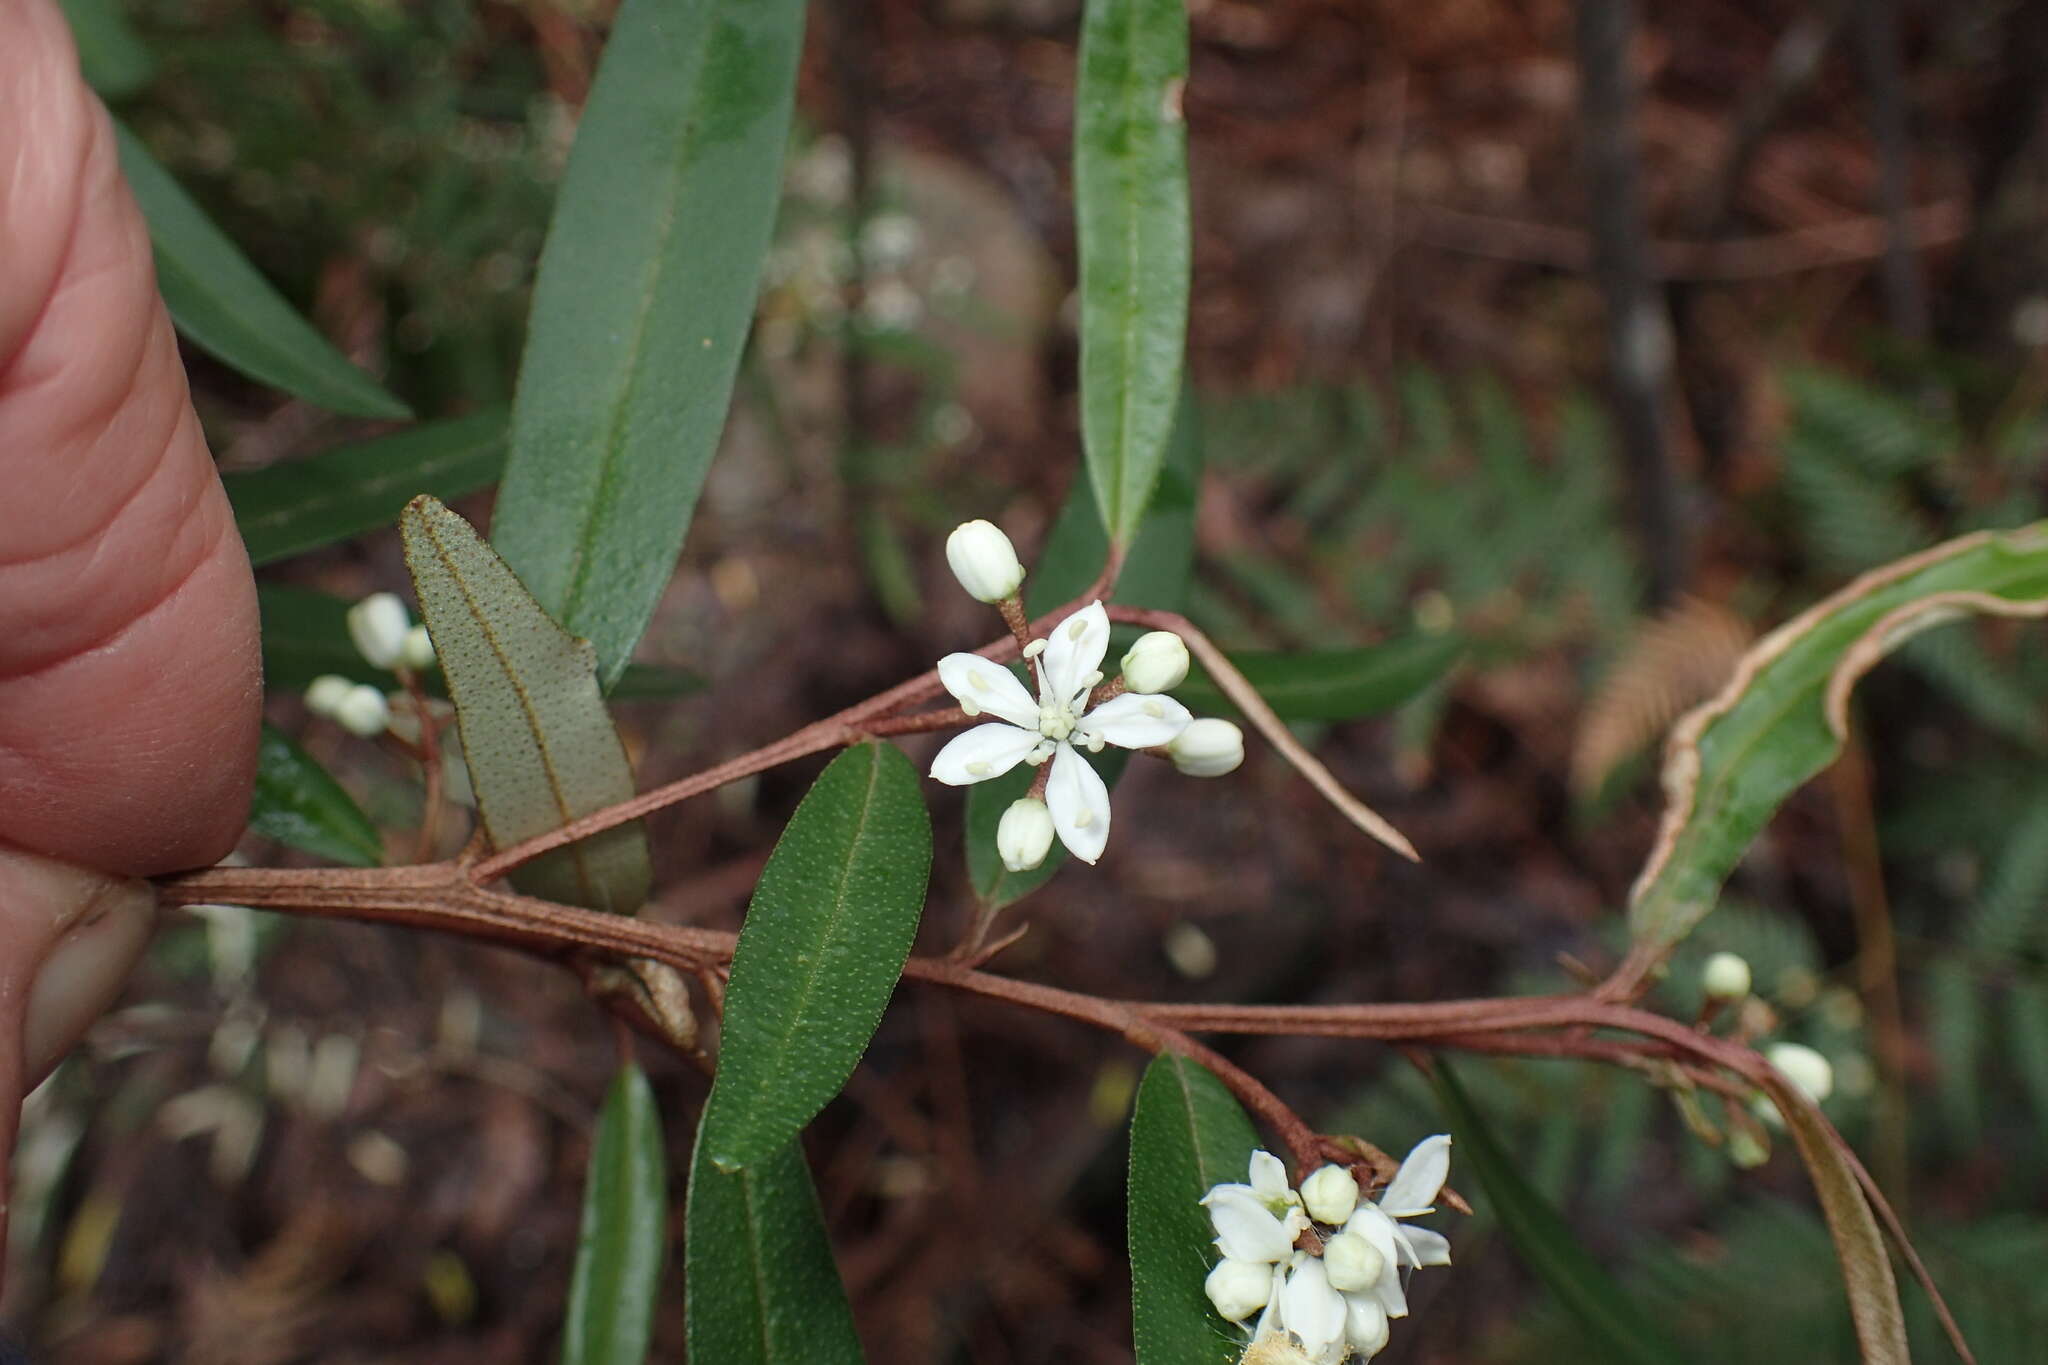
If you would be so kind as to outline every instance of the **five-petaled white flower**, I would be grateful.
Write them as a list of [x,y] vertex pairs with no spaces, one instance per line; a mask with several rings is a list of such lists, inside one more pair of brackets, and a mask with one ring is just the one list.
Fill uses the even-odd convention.
[[1106,786],[1076,746],[1098,753],[1107,744],[1136,750],[1170,744],[1193,719],[1182,704],[1164,695],[1125,692],[1088,708],[1089,694],[1104,679],[1100,667],[1109,642],[1110,627],[1104,606],[1098,601],[1061,621],[1035,651],[1040,695],[1035,700],[1009,669],[974,653],[950,653],[937,664],[941,682],[970,716],[986,713],[999,719],[959,734],[937,754],[929,774],[948,785],[965,785],[1001,776],[1021,762],[1052,764],[1044,796],[1060,840],[1077,858],[1092,864],[1100,857],[1107,840],[1111,813]]
[[[1252,1156],[1250,1185],[1219,1184],[1204,1196],[1222,1256],[1204,1285],[1219,1313],[1236,1322],[1260,1313],[1245,1360],[1273,1357],[1313,1365],[1336,1365],[1355,1356],[1367,1360],[1387,1345],[1390,1318],[1407,1315],[1403,1272],[1420,1266],[1449,1264],[1448,1240],[1428,1229],[1404,1227],[1397,1220],[1427,1214],[1448,1173],[1450,1138],[1441,1134],[1416,1145],[1378,1201],[1358,1201],[1355,1185],[1339,1167],[1325,1167],[1305,1181],[1302,1195],[1287,1187],[1282,1163],[1262,1150]],[[1341,1229],[1320,1233],[1313,1249],[1295,1247],[1312,1214],[1317,1223],[1341,1224]]]

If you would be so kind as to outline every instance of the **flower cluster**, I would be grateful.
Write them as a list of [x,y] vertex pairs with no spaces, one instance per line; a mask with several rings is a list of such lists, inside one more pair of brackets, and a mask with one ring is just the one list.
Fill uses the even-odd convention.
[[[433,665],[436,656],[426,627],[412,623],[404,603],[393,593],[381,592],[370,595],[351,607],[346,617],[348,633],[357,650],[373,668],[420,670]],[[392,721],[391,710],[384,693],[376,687],[356,683],[335,673],[315,678],[304,695],[309,712],[329,718],[360,737],[372,737],[383,732]]]
[[1250,1344],[1283,1343],[1310,1365],[1330,1365],[1375,1356],[1390,1340],[1390,1319],[1408,1315],[1405,1275],[1419,1266],[1450,1264],[1448,1240],[1436,1232],[1399,1223],[1429,1212],[1448,1174],[1451,1137],[1437,1134],[1416,1145],[1377,1200],[1363,1199],[1355,1179],[1343,1166],[1323,1166],[1296,1190],[1289,1187],[1282,1162],[1264,1150],[1252,1153],[1248,1184],[1217,1184],[1203,1197],[1222,1256],[1204,1282],[1209,1299],[1223,1317],[1241,1323],[1258,1313]]
[[1106,784],[1080,752],[1100,753],[1107,745],[1160,752],[1191,776],[1221,776],[1242,763],[1243,735],[1230,721],[1196,718],[1165,692],[1185,681],[1190,666],[1186,644],[1170,631],[1153,631],[1139,638],[1122,659],[1120,677],[1106,685],[1101,666],[1109,645],[1111,623],[1100,600],[1070,615],[1041,639],[1026,639],[1018,590],[1026,573],[1005,533],[984,520],[956,527],[946,546],[949,566],[970,596],[1001,607],[1023,644],[1022,654],[1036,671],[1035,697],[1010,669],[978,654],[952,653],[938,661],[939,679],[967,715],[993,718],[951,739],[935,758],[929,776],[948,785],[966,785],[998,777],[1022,763],[1045,768],[1027,795],[1007,808],[997,830],[998,852],[1010,871],[1034,869],[1048,855],[1055,835],[1075,857],[1093,864],[1106,848],[1111,815]]

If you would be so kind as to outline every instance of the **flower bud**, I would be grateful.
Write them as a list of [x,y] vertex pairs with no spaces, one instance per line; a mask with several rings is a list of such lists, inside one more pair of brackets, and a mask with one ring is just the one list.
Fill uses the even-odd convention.
[[1151,694],[1167,692],[1185,681],[1189,670],[1189,655],[1185,644],[1177,634],[1169,631],[1153,631],[1141,636],[1122,658],[1121,668],[1126,688],[1133,692]]
[[1038,868],[1048,854],[1055,835],[1054,823],[1045,801],[1027,797],[1013,802],[1001,817],[997,832],[998,852],[1006,868],[1014,873]]
[[306,689],[303,700],[309,712],[331,719],[335,716],[339,707],[354,685],[349,679],[333,674],[326,674],[315,678]]
[[1204,1290],[1219,1314],[1231,1322],[1240,1321],[1265,1308],[1271,1296],[1273,1274],[1270,1266],[1226,1257],[1214,1266],[1205,1280]]
[[346,619],[350,636],[357,649],[374,668],[388,669],[399,661],[406,635],[411,623],[406,607],[394,593],[380,592],[366,597],[349,609]]
[[1390,1324],[1386,1310],[1376,1297],[1359,1295],[1347,1297],[1346,1339],[1358,1354],[1359,1358],[1368,1360],[1386,1347],[1390,1338]]
[[1356,1209],[1359,1191],[1355,1178],[1342,1166],[1328,1164],[1313,1173],[1299,1186],[1305,1209],[1316,1221],[1331,1225],[1342,1225]]
[[1194,719],[1166,748],[1177,769],[1184,774],[1199,777],[1217,777],[1231,772],[1241,764],[1244,756],[1242,731],[1233,722],[1215,718]]
[[1015,593],[1025,576],[1025,572],[1008,537],[992,523],[979,519],[960,524],[949,536],[945,549],[949,566],[965,590],[978,600],[991,604],[1001,602]]
[[399,661],[409,669],[422,670],[430,667],[436,662],[436,653],[427,629],[424,625],[412,625],[405,634],[400,648]]
[[1741,1000],[1750,994],[1752,982],[1751,970],[1746,960],[1737,954],[1723,951],[1714,953],[1705,963],[1702,973],[1702,985],[1708,999],[1726,1002]]
[[1833,1089],[1833,1068],[1825,1056],[1809,1047],[1796,1043],[1783,1042],[1772,1045],[1766,1052],[1767,1060],[1797,1088],[1817,1103],[1826,1099]]
[[344,728],[356,735],[367,738],[380,734],[389,726],[390,710],[384,694],[376,688],[365,685],[352,686],[338,702],[333,713],[333,719]]
[[1370,1289],[1377,1283],[1384,1268],[1384,1256],[1364,1235],[1352,1232],[1341,1232],[1324,1244],[1324,1266],[1331,1287],[1344,1292],[1362,1292]]

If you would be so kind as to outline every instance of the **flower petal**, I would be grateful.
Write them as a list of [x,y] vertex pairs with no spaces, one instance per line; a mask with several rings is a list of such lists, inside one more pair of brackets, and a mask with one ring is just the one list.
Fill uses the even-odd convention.
[[1263,1150],[1254,1150],[1249,1163],[1250,1187],[1262,1198],[1270,1199],[1287,1196],[1289,1185],[1284,1164],[1279,1158]]
[[1110,630],[1106,612],[1101,602],[1097,601],[1065,619],[1050,632],[1046,648],[1039,660],[1045,682],[1043,690],[1047,699],[1061,700],[1079,709],[1106,652]]
[[999,776],[1012,768],[1034,749],[1041,738],[1035,729],[1028,731],[1006,723],[996,722],[978,726],[957,735],[934,758],[929,774],[932,778],[948,785],[967,785]]
[[1451,1264],[1450,1243],[1446,1237],[1429,1229],[1417,1227],[1404,1227],[1398,1229],[1416,1266],[1438,1266]]
[[1387,1189],[1377,1201],[1383,1210],[1392,1217],[1411,1217],[1430,1210],[1448,1175],[1452,1138],[1447,1134],[1439,1134],[1425,1139],[1410,1150]]
[[1074,856],[1091,865],[1098,860],[1107,844],[1111,813],[1106,785],[1090,764],[1063,741],[1056,747],[1045,796],[1059,839]]
[[1212,1226],[1216,1233],[1215,1244],[1227,1259],[1242,1261],[1268,1263],[1284,1260],[1292,1253],[1292,1242],[1281,1222],[1250,1192],[1236,1185],[1213,1188],[1201,1202],[1208,1208]]
[[1281,1316],[1287,1330],[1299,1338],[1304,1354],[1318,1365],[1332,1365],[1343,1355],[1348,1306],[1343,1295],[1329,1286],[1321,1260],[1304,1255],[1298,1257],[1283,1286]]
[[1130,749],[1142,749],[1168,744],[1184,731],[1194,718],[1182,704],[1170,697],[1162,695],[1127,693],[1110,699],[1086,714],[1079,722],[1078,733],[1081,737],[1098,735],[1108,743]]
[[937,669],[941,682],[971,715],[986,712],[1028,730],[1037,731],[1039,724],[1039,707],[1023,684],[1010,669],[976,654],[952,652],[938,661]]

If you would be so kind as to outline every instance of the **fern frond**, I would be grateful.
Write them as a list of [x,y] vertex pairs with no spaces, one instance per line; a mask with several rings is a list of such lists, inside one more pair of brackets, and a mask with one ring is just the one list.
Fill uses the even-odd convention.
[[1749,625],[1719,605],[1690,597],[1661,616],[1644,623],[1624,649],[1581,715],[1572,753],[1571,786],[1580,799],[1589,799],[1601,790],[1619,765],[1659,740],[1682,713],[1713,695],[1731,674],[1753,637]]

